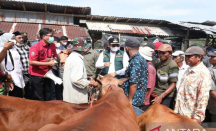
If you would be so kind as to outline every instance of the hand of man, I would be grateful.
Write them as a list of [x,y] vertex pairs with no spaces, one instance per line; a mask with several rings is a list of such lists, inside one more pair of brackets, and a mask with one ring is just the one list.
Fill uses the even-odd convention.
[[97,87],[98,86],[98,82],[96,82],[91,76],[90,78],[90,85],[94,87]]
[[6,81],[8,82],[5,82],[6,87],[10,90],[8,91],[13,91],[14,87],[13,83]]
[[164,96],[160,95],[156,97],[152,100],[154,105],[155,104],[157,104],[155,103],[160,104],[162,101],[163,97]]
[[10,41],[6,41],[4,44],[4,48],[8,50],[9,50],[10,48],[11,50],[14,45],[14,43],[12,41],[8,42]]
[[53,61],[50,61],[48,66],[55,66],[57,63]]
[[6,71],[7,77],[6,81],[12,83],[13,79],[12,81],[12,78],[10,74],[8,74],[8,71],[7,73]]
[[110,67],[111,62],[107,62],[103,65],[106,67]]
[[201,122],[201,120],[197,119],[191,119],[194,121],[200,124]]
[[117,75],[115,71],[114,73],[110,73],[109,75],[112,75],[114,77]]

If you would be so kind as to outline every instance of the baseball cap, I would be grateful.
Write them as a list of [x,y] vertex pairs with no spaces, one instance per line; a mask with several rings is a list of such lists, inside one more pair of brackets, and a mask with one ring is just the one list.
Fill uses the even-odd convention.
[[204,52],[202,48],[198,46],[193,46],[189,47],[185,52],[185,55],[195,55],[195,54],[199,55],[203,55]]
[[158,48],[157,50],[160,51],[172,51],[172,49],[171,45],[167,44],[161,44]]
[[213,56],[216,56],[216,49],[214,49],[210,51],[206,54],[210,57]]
[[184,52],[179,50],[177,51],[176,51],[171,55],[174,56],[184,55]]
[[214,49],[214,48],[209,46],[209,47],[206,48],[206,51],[213,51]]
[[159,42],[157,42],[154,44],[155,46],[154,50],[157,50],[160,45],[163,45],[163,43]]
[[117,38],[113,38],[113,37],[109,39],[109,44],[120,44],[119,41],[119,39]]
[[128,38],[130,39],[127,39],[125,43],[125,48],[127,46],[133,48],[139,48],[141,44],[137,39],[133,38]]

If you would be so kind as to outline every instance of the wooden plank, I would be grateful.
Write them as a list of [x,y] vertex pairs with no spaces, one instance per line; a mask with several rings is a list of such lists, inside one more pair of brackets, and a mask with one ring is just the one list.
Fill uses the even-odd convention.
[[26,11],[25,5],[22,5],[24,11]]
[[126,23],[130,21],[130,20],[129,18],[126,22]]

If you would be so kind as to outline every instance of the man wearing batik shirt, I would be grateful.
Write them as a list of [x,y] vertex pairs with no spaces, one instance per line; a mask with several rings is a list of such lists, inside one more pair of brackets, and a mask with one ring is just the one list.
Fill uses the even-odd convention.
[[190,66],[188,69],[185,73],[181,81],[176,100],[175,111],[174,109],[175,112],[188,117],[199,123],[203,121],[205,117],[205,112],[207,104],[208,104],[209,92],[212,86],[211,80],[212,82],[211,76],[209,71],[203,63],[202,61],[202,57],[204,52],[201,47],[195,46],[191,46],[193,47],[188,48],[185,53],[186,59],[185,57],[186,63]]
[[134,109],[137,116],[141,114],[142,112],[142,105],[144,101],[146,92],[147,91],[148,75],[148,65],[146,61],[140,54],[138,51],[139,49],[140,43],[137,39],[131,38],[132,39],[128,39],[125,43],[126,52],[130,57],[128,69],[126,71],[126,78],[128,78],[128,79],[123,85],[123,89],[125,93],[128,98],[130,103],[132,104]]
[[157,73],[156,82],[156,86],[153,92],[152,93],[152,97],[154,97],[152,101],[153,101],[153,104],[159,103],[157,104],[162,104],[172,109],[173,108],[174,94],[177,80],[178,76],[178,72],[179,70],[177,65],[176,62],[171,59],[172,51],[172,47],[168,44],[161,44],[157,50],[158,54],[160,58],[160,64],[159,62],[156,66]]

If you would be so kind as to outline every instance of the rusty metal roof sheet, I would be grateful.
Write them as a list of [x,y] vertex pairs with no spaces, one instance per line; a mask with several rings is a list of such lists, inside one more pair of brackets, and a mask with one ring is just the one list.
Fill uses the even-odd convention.
[[66,31],[68,38],[72,40],[73,39],[77,37],[89,37],[89,36],[86,29],[82,27],[76,26],[66,26]]
[[0,9],[14,10],[27,11],[44,12],[56,13],[67,14],[72,14],[87,15],[91,15],[91,8],[89,7],[78,7],[63,5],[59,5],[43,3],[29,2],[19,1],[15,1],[9,0],[11,1],[1,1],[0,4]]
[[26,32],[29,40],[36,40],[36,35],[39,29],[39,28],[38,24],[34,24],[22,23],[17,23],[15,27],[14,32],[17,31],[22,32]]
[[170,28],[164,27],[158,27],[140,26],[128,24],[110,23],[95,22],[91,21],[86,21],[87,26],[89,30],[103,31],[108,32],[115,32],[122,33],[135,34],[146,35],[163,36],[184,36],[184,34],[183,33],[176,30],[171,30]]
[[10,32],[10,31],[12,27],[13,23],[5,22],[0,22],[0,29],[6,32]]
[[47,25],[43,24],[42,26],[41,24],[41,29],[44,28],[56,29],[55,30],[55,31],[53,35],[59,37],[59,39],[62,35],[63,37],[63,30],[62,26],[54,25]]
[[132,23],[147,24],[154,24],[163,25],[167,25],[171,22],[164,20],[149,19],[137,18],[130,18],[124,17],[108,16],[92,15],[87,15],[86,18],[87,20],[92,21],[110,22],[115,22],[128,23]]

